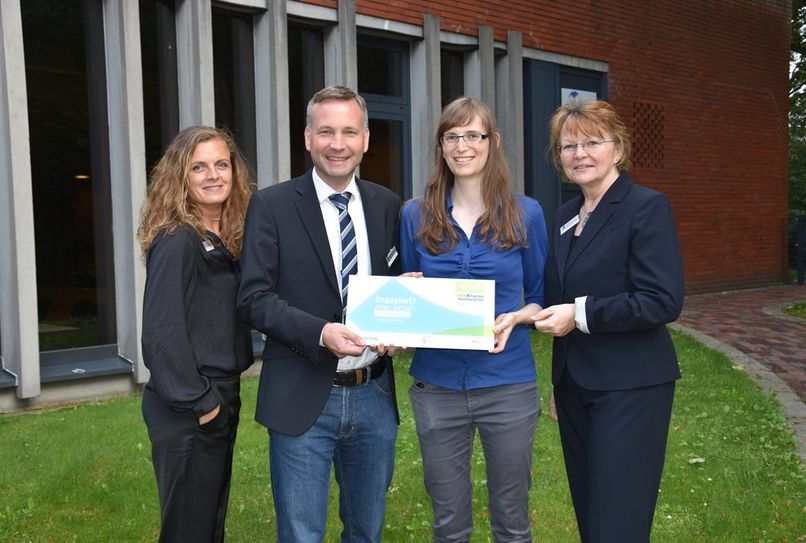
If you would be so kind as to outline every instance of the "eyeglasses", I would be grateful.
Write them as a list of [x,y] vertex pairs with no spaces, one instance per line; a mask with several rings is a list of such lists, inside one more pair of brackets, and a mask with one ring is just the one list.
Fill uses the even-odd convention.
[[448,145],[457,145],[462,138],[465,142],[465,143],[471,145],[479,142],[489,137],[488,134],[484,134],[475,132],[469,132],[462,135],[452,134],[453,133],[444,134],[441,138],[442,143]]
[[614,143],[614,140],[606,140],[602,141],[596,140],[590,140],[583,143],[567,144],[563,145],[558,148],[561,154],[570,155],[576,154],[577,148],[581,148],[588,153],[594,153],[600,149],[603,144],[608,143]]

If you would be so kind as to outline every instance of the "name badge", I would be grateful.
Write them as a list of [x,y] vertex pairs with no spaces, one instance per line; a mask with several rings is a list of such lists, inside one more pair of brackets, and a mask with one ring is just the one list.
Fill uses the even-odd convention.
[[570,229],[579,223],[580,220],[578,215],[574,215],[571,219],[561,226],[560,231],[561,236],[567,232]]
[[209,252],[214,250],[216,248],[206,240],[203,240],[203,245],[206,251]]

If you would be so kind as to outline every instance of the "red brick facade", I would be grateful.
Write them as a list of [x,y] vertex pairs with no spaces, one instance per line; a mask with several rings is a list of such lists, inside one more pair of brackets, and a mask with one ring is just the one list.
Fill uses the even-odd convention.
[[[508,29],[523,33],[523,46],[608,62],[608,96],[630,126],[636,143],[635,165],[630,171],[638,181],[669,194],[675,210],[683,247],[688,293],[760,286],[778,282],[786,278],[787,246],[786,236],[788,167],[788,79],[791,1],[723,0],[702,2],[595,0],[572,2],[537,0],[489,0],[482,2],[375,0],[356,0],[356,11],[361,14],[420,25],[423,12],[439,16],[442,30],[476,36],[480,25],[493,27],[496,40],[505,41]],[[310,2],[329,6],[332,1]]]

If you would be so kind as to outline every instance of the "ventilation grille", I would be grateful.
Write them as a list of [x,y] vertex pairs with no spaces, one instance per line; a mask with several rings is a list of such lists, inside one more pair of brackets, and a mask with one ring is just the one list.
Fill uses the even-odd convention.
[[647,103],[633,102],[633,116],[634,128],[632,137],[633,145],[633,151],[632,162],[636,168],[647,168],[662,169],[664,165],[664,111],[662,106]]

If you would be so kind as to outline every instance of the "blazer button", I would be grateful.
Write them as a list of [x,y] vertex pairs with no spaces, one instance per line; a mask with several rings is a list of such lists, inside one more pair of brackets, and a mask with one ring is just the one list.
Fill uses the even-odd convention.
[[333,320],[336,322],[340,322],[341,320],[341,314],[337,313],[334,313],[333,316]]

